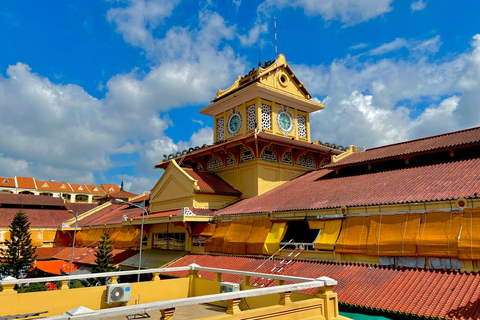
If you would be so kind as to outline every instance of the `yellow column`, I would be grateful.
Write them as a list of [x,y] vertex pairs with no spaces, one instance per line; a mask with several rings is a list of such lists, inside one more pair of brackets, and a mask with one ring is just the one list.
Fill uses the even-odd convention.
[[111,276],[110,279],[111,279],[110,284],[118,284],[118,276]]
[[337,293],[336,293],[332,291],[333,287],[320,287],[318,291],[315,295],[317,297],[323,299],[324,303],[324,307],[325,313],[324,315],[326,320],[334,319],[338,319],[339,315],[338,304],[338,300]]
[[290,297],[291,293],[292,292],[282,292],[284,293],[280,293],[279,305],[287,306],[288,305],[292,304],[292,301]]
[[160,273],[154,273],[152,274],[153,278],[152,276],[152,281],[160,281],[160,276],[159,278]]
[[224,281],[222,279],[222,273],[216,272],[215,273],[215,277],[214,281],[220,282]]
[[200,278],[200,276],[198,272],[198,270],[190,270],[189,273],[189,297],[193,297],[195,292],[195,283],[196,279]]
[[168,319],[173,320],[173,316],[175,311],[175,308],[173,308],[169,309],[161,310],[161,315],[160,320],[166,320]]
[[17,314],[16,306],[17,304],[17,291],[14,290],[15,285],[14,284],[10,284],[8,285],[3,285],[3,290],[0,294],[0,308],[1,312],[5,315],[10,314]]
[[68,290],[69,288],[69,282],[71,281],[67,280],[62,280],[60,281],[62,286],[61,285],[61,290]]
[[231,300],[227,300],[227,308],[226,313],[232,315],[239,314],[241,311],[239,307],[239,302],[240,304],[241,299],[229,299]]

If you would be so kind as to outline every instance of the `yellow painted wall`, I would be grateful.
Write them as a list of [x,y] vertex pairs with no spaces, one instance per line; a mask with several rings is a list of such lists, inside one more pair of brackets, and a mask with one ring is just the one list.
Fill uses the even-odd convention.
[[191,251],[193,246],[192,245],[192,238],[188,231],[182,226],[175,225],[171,223],[164,223],[162,224],[156,224],[152,225],[148,231],[148,239],[149,239],[147,247],[144,249],[152,249],[153,243],[153,234],[156,233],[185,233],[185,250],[187,251]]
[[277,163],[269,162],[257,159],[221,168],[213,171],[225,181],[237,189],[242,192],[242,198],[257,196],[275,188],[303,174],[311,169]]
[[[123,304],[119,303],[110,305],[106,304],[105,299],[106,286],[93,287],[28,293],[19,293],[7,291],[0,292],[0,315],[31,313],[46,311],[50,311],[46,316],[58,315],[82,305],[83,306],[95,310],[120,306]],[[162,280],[136,283],[132,283],[132,299],[124,305],[134,305],[136,300],[140,299],[140,303],[144,303],[174,299],[184,298],[188,297],[189,278],[178,278],[180,279]]]

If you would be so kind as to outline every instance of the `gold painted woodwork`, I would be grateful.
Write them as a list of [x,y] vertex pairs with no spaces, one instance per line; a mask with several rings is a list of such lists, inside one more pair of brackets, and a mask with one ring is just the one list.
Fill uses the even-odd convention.
[[187,173],[172,159],[170,164],[151,192],[150,207],[150,212],[155,212],[179,209],[185,207],[189,207],[208,209],[217,209],[223,207],[237,199],[237,196],[212,194],[208,193],[198,193],[201,191],[197,184],[197,180],[194,179]]

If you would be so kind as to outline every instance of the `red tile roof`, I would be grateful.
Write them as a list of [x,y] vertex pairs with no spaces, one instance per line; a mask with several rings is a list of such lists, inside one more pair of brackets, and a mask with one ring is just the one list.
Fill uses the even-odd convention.
[[0,187],[15,187],[15,180],[14,178],[6,177],[0,177]]
[[0,204],[9,204],[28,205],[32,205],[57,206],[62,207],[66,204],[59,198],[48,196],[31,195],[23,194],[16,194],[0,193]]
[[330,168],[374,161],[387,158],[402,157],[418,153],[422,153],[442,149],[447,149],[460,146],[471,145],[480,143],[480,127],[473,128],[424,138],[394,144],[370,149],[366,150],[365,152],[355,153],[335,163],[325,166]]
[[[77,263],[90,264],[95,264],[96,257],[95,256],[95,248],[91,248],[87,247],[79,248],[76,247],[74,250],[74,256],[73,261]],[[138,253],[138,251],[126,249],[113,249],[111,253],[113,254],[113,259],[112,264],[114,265],[118,264],[131,257]],[[66,248],[55,255],[54,258],[69,261],[71,260],[72,248]]]
[[107,193],[106,195],[94,198],[97,200],[114,198],[127,199],[138,196],[137,194],[125,191],[114,191],[116,192]]
[[201,171],[194,170],[189,168],[183,168],[184,171],[194,179],[197,180],[197,184],[200,190],[195,192],[222,194],[237,195],[241,195],[241,192],[231,186],[215,174]]
[[[338,280],[338,285],[333,288],[338,294],[339,303],[362,307],[415,315],[453,319],[480,319],[480,273],[464,273],[440,270],[390,268],[353,264],[340,264],[318,261],[304,261],[298,260],[292,262],[281,274],[286,275],[314,278],[325,276]],[[169,267],[187,266],[193,262],[201,266],[248,271],[255,271],[266,259],[262,258],[244,257],[237,256],[189,254],[173,263]],[[223,280],[238,283],[242,280],[240,276],[223,274]],[[274,261],[270,261],[255,272],[269,272],[273,266]],[[200,272],[203,279],[214,279],[213,273]],[[187,272],[177,272],[177,276],[185,276]]]
[[28,217],[32,227],[61,227],[62,223],[72,218],[72,215],[66,210],[35,209],[23,208],[4,208],[0,207],[0,227],[8,227],[11,223],[17,212],[21,210],[21,211],[25,212]]
[[129,206],[122,204],[113,204],[101,210],[94,213],[89,216],[82,219],[78,221],[78,226],[82,227],[85,226],[97,225],[114,224],[120,224],[122,221],[122,216],[127,213],[122,211]]
[[333,170],[324,169],[308,173],[259,196],[241,200],[225,208],[218,210],[218,214],[232,214],[287,211],[298,210],[309,210],[329,208],[335,208],[343,206],[357,206],[432,201],[455,199],[462,197],[473,197],[476,193],[480,193],[480,158],[475,159],[452,161],[444,163],[352,176],[337,176]]
[[[149,214],[149,218],[154,218],[163,217],[174,216],[178,215],[181,209],[182,208],[178,208],[178,209],[164,211],[154,212],[150,212]],[[209,216],[213,216],[215,213],[215,211],[210,209],[205,209],[189,208],[194,214],[198,215]],[[140,219],[141,217],[141,213],[140,211],[140,215],[133,218],[134,219]]]
[[[310,149],[313,151],[320,151],[333,154],[340,154],[344,151],[337,150],[326,146],[313,143],[310,143],[298,140],[294,140],[276,135],[263,132],[257,133],[257,138],[261,140],[274,141],[288,145],[292,145],[304,148]],[[212,145],[206,146],[186,154],[186,157],[189,157],[193,155],[198,155],[204,152],[208,151],[240,141],[250,138],[255,136],[255,133],[251,132],[239,137],[234,138],[227,141],[220,142]],[[160,168],[165,166],[171,159],[167,160],[164,160],[153,167]],[[176,156],[172,159],[178,160],[184,156]]]
[[30,177],[18,177],[17,175],[16,180],[18,189],[19,188],[32,189],[36,189],[35,180],[34,178]]
[[82,214],[88,211],[97,207],[99,205],[96,203],[68,203],[67,201],[66,205],[68,210],[72,210],[75,214]]
[[317,151],[321,151],[335,155],[343,153],[345,151],[338,150],[334,148],[319,144],[311,143],[299,140],[293,140],[290,138],[283,137],[278,135],[271,134],[263,132],[258,133],[258,138],[280,142],[290,145],[294,145],[305,148],[312,149]]
[[37,260],[46,259],[51,259],[57,254],[67,248],[68,247],[37,247],[36,250]]

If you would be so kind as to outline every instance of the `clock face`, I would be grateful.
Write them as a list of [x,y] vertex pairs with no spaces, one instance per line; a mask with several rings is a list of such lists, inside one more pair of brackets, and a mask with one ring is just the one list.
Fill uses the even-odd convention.
[[235,133],[240,129],[241,123],[241,119],[239,115],[238,114],[234,114],[230,119],[229,124],[228,123],[229,127],[231,133]]
[[290,118],[287,113],[281,113],[279,116],[278,121],[281,128],[282,129],[286,131],[287,131],[290,129],[292,122]]

